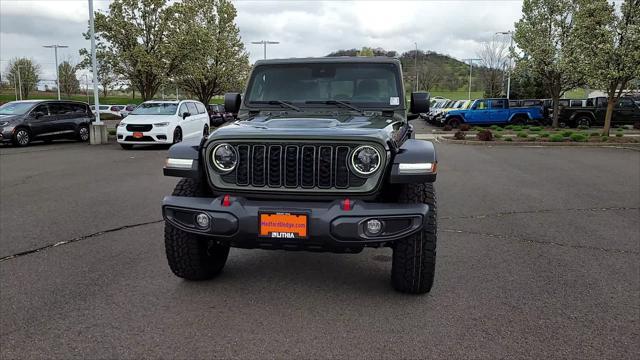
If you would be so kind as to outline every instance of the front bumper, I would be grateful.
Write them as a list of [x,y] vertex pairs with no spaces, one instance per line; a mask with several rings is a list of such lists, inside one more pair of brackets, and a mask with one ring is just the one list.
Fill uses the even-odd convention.
[[[338,200],[330,202],[264,201],[249,200],[241,197],[230,197],[230,206],[223,206],[223,197],[209,198],[166,196],[163,201],[163,218],[174,226],[190,233],[212,236],[234,247],[343,252],[356,252],[367,246],[379,246],[407,236],[420,231],[423,227],[429,207],[424,204],[373,203],[356,200],[351,202],[351,210],[343,210],[342,202]],[[304,239],[291,239],[264,237],[259,236],[259,212],[280,212],[303,213],[308,214],[307,229],[308,237]],[[376,236],[368,236],[364,230],[364,221],[374,218],[380,220],[384,225],[380,234]],[[201,229],[196,226],[195,217],[202,213],[207,214],[211,220],[210,229]]]
[[117,143],[128,144],[152,144],[156,143],[163,144],[171,144],[173,139],[169,134],[173,133],[168,126],[162,127],[158,127],[154,126],[151,130],[143,132],[142,131],[143,137],[138,139],[133,136],[134,132],[126,130],[125,127],[118,126],[116,131],[117,139]]
[[12,127],[10,128],[0,128],[0,143],[6,142],[10,142],[12,141],[14,128]]

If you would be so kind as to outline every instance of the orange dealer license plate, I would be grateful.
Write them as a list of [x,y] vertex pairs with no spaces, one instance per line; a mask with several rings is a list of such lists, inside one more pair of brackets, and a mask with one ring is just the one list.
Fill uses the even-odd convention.
[[295,214],[284,212],[274,212],[270,213],[262,212],[259,215],[259,236],[263,237],[289,239],[302,239],[307,238],[308,218],[307,214]]

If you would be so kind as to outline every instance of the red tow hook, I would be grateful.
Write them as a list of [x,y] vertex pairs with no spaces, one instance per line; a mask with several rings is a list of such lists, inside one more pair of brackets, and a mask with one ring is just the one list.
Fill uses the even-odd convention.
[[342,201],[341,206],[342,210],[346,211],[350,211],[351,210],[353,205],[349,198],[346,198]]
[[226,194],[228,195],[224,195],[222,202],[222,206],[225,207],[229,207],[231,205],[230,196],[230,195]]

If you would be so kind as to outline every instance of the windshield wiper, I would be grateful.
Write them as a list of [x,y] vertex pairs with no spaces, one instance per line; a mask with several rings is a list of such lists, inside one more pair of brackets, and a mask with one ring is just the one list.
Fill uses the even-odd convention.
[[302,110],[298,107],[287,102],[279,100],[272,100],[268,101],[252,101],[251,103],[261,104],[278,105],[292,109],[296,111],[301,112]]
[[351,109],[352,110],[359,112],[362,114],[364,114],[363,110],[357,107],[350,104],[350,103],[338,100],[329,100],[325,101],[307,101],[304,103],[309,104],[319,104],[336,105]]

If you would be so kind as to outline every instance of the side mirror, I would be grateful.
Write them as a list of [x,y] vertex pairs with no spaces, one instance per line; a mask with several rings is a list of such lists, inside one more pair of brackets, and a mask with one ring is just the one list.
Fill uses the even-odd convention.
[[427,113],[429,111],[430,103],[430,94],[426,92],[415,92],[411,94],[410,113],[413,114]]
[[226,112],[235,113],[239,111],[241,104],[241,95],[238,93],[226,93],[224,97],[224,108]]
[[182,115],[182,118],[185,119],[190,116],[192,115],[188,112],[184,112]]

